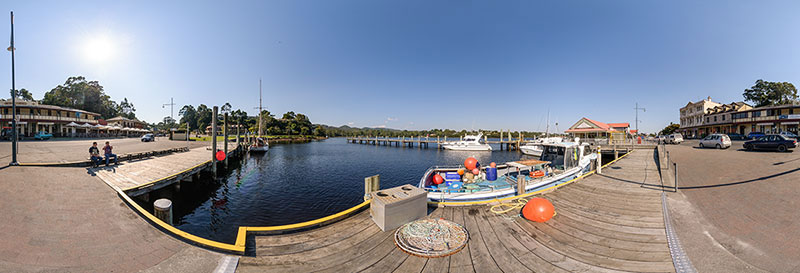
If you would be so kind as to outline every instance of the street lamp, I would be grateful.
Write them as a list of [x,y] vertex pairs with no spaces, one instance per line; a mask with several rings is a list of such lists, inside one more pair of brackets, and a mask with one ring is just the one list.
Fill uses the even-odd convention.
[[640,133],[638,127],[638,123],[639,125],[640,120],[638,120],[638,114],[639,110],[642,110],[642,112],[646,112],[646,110],[647,109],[638,107],[638,101],[634,109],[636,113],[635,123],[637,135],[638,134]]
[[14,17],[13,10],[10,14],[11,22],[11,32],[10,45],[8,49],[11,53],[12,89],[11,87],[12,107],[12,128],[13,132],[12,137],[13,137],[12,144],[12,160],[9,165],[13,166],[20,165],[17,161],[17,145],[18,139],[16,111],[16,102],[15,75],[15,63],[14,30]]

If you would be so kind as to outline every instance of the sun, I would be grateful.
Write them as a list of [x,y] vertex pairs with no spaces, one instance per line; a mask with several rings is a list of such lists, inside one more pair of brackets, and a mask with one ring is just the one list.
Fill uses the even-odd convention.
[[98,36],[91,38],[87,39],[85,45],[83,46],[84,56],[86,59],[93,63],[106,63],[114,57],[115,51],[115,45],[112,39],[107,36]]

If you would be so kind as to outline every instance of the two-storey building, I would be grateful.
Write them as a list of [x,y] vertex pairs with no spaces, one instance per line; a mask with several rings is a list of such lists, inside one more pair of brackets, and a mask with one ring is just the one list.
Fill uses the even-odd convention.
[[[17,129],[19,135],[25,137],[33,137],[37,132],[44,131],[52,134],[55,136],[65,136],[74,131],[74,127],[65,126],[71,123],[76,124],[82,124],[97,125],[100,115],[96,113],[76,109],[57,106],[40,104],[36,101],[18,100],[16,102]],[[4,129],[10,129],[12,126],[12,100],[0,99],[0,125]]]
[[708,134],[701,129],[705,122],[704,117],[708,109],[709,109],[722,105],[719,103],[713,102],[710,96],[706,99],[696,102],[690,102],[685,106],[680,109],[680,132],[686,137],[697,137],[701,135]]

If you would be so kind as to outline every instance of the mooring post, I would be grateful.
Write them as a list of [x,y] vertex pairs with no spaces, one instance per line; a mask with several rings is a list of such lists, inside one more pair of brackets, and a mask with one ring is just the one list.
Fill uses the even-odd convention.
[[524,175],[518,174],[517,177],[517,195],[521,195],[525,193],[525,189],[526,183],[525,179],[526,179]]
[[211,135],[212,143],[212,171],[216,177],[216,165],[217,159],[216,161],[217,143],[216,137],[217,135],[217,126],[218,110],[218,106],[214,106],[213,108],[212,127],[212,137]]
[[598,147],[597,152],[596,166],[597,174],[602,174],[602,156],[600,147]]
[[154,216],[171,226],[173,225],[172,220],[172,202],[168,199],[161,199],[155,200],[154,205]]
[[365,201],[369,199],[369,193],[380,189],[380,175],[373,175],[375,176],[366,177],[365,180],[365,192],[364,199]]
[[677,192],[679,188],[678,187],[678,176],[677,163],[673,163],[674,175],[674,192]]
[[226,168],[227,168],[228,162],[228,114],[227,112],[223,114],[223,123],[224,121],[223,128],[223,133],[224,139],[223,143],[224,147],[224,152],[226,156],[224,162]]

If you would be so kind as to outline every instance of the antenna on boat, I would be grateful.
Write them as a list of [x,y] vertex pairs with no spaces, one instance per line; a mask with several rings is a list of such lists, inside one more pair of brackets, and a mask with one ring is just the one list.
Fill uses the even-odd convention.
[[259,114],[258,112],[259,120],[259,136],[260,138],[263,133],[262,128],[262,114],[263,110],[262,105],[262,81],[260,77],[259,79]]

